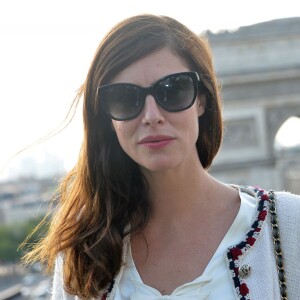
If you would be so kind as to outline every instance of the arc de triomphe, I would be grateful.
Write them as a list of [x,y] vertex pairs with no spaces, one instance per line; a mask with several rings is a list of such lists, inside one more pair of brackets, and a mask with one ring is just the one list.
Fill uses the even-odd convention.
[[[283,173],[287,172],[289,167],[293,168],[300,173],[300,152],[295,153],[288,161],[279,158],[274,149],[274,142],[276,134],[283,123],[291,116],[300,116],[300,18],[288,18],[243,27],[233,32],[226,31],[215,34],[208,32],[206,34],[211,44],[214,57],[214,62],[218,77],[222,87],[225,123],[225,132],[223,145],[210,172],[223,181],[230,183],[259,185],[267,189],[271,188],[282,189],[289,188],[286,184]],[[292,134],[299,135],[295,128]]]

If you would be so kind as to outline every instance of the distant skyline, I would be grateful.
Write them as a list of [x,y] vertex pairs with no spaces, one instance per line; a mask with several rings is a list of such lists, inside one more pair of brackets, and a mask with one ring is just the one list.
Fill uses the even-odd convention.
[[[300,15],[297,2],[293,0],[279,1],[211,1],[187,0],[180,4],[175,1],[112,1],[104,5],[102,1],[97,0],[54,0],[50,1],[30,0],[0,1],[0,36],[1,40],[0,71],[1,89],[0,112],[0,169],[17,151],[42,137],[58,125],[64,118],[77,90],[84,80],[95,51],[104,34],[116,23],[127,17],[141,13],[150,13],[167,15],[176,18],[197,33],[207,30],[216,31],[225,29],[233,30],[239,27],[280,18],[296,17]],[[74,122],[62,133],[38,147],[31,148],[25,155],[35,155],[44,151],[63,160],[68,169],[73,165],[78,155],[82,134],[80,110]],[[298,142],[294,138],[285,144]],[[6,174],[2,173],[0,178]]]

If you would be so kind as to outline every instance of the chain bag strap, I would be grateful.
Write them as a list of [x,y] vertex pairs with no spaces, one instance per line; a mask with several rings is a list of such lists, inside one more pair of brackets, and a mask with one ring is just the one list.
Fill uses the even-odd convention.
[[268,194],[270,202],[270,216],[271,222],[272,232],[274,247],[276,262],[278,274],[279,284],[280,288],[281,300],[288,300],[287,293],[287,289],[285,276],[285,272],[284,268],[282,251],[280,239],[280,235],[278,221],[277,217],[276,202],[275,192],[272,189]]

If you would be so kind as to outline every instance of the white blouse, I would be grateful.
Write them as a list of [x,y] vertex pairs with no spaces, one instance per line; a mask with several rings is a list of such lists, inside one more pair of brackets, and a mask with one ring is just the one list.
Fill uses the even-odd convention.
[[237,216],[204,271],[202,275],[193,280],[178,287],[169,295],[162,295],[159,291],[152,287],[144,284],[136,268],[132,257],[130,243],[126,243],[127,251],[124,268],[114,299],[119,300],[152,300],[169,299],[173,300],[182,299],[204,299],[210,300],[215,299],[220,299],[224,300],[235,299],[235,296],[231,279],[224,257],[224,253],[226,253],[227,248],[238,243],[242,240],[252,224],[253,219],[257,202],[255,198],[246,193],[239,191],[241,203]]

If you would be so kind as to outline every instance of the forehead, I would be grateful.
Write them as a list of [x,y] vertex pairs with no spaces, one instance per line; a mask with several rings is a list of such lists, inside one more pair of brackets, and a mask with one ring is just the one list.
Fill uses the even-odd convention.
[[138,60],[127,67],[120,72],[112,79],[111,83],[132,83],[137,84],[141,86],[148,86],[152,84],[162,77],[174,73],[190,71],[184,59],[179,56],[175,54],[168,48],[164,48],[148,55],[143,58]]

